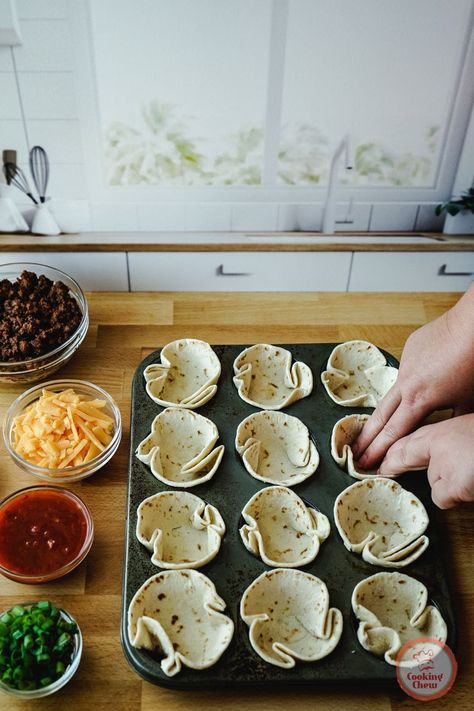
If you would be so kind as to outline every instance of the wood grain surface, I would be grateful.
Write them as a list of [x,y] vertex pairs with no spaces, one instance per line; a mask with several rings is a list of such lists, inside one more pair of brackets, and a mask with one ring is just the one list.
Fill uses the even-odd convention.
[[[47,237],[28,234],[0,234],[0,252],[67,252],[204,252],[213,252],[346,251],[388,251],[392,252],[423,251],[474,252],[474,239],[472,235],[445,235],[440,233],[418,232],[414,233],[404,232],[339,232],[335,235],[306,232],[166,232],[134,232],[88,232]],[[416,237],[428,237],[426,241],[416,242]],[[370,241],[375,237],[382,237],[381,241]],[[344,241],[344,237],[350,237],[350,241]],[[407,241],[411,237],[415,238],[413,242]]]
[[[420,703],[397,693],[391,694],[368,688],[339,687],[317,691],[252,693],[247,691],[178,692],[159,688],[141,680],[128,666],[123,655],[119,638],[130,410],[130,389],[133,373],[144,355],[178,337],[197,337],[212,343],[299,342],[327,342],[360,338],[370,340],[399,357],[406,338],[413,330],[444,312],[459,298],[459,294],[401,294],[307,293],[289,294],[129,293],[89,293],[91,324],[86,340],[72,361],[61,371],[60,376],[91,380],[108,390],[121,407],[124,427],[122,445],[112,461],[89,479],[71,486],[89,505],[95,521],[95,540],[88,558],[76,571],[59,581],[39,586],[25,586],[0,578],[0,610],[20,601],[48,598],[68,609],[79,621],[84,637],[83,660],[73,680],[59,693],[42,700],[22,702],[0,694],[0,711],[14,711],[18,709],[93,711],[185,711],[222,711],[304,711],[318,708],[330,711],[399,711],[420,707]],[[467,711],[473,708],[474,564],[473,510],[470,506],[443,513],[445,549],[439,553],[447,558],[458,615],[459,635],[458,653],[459,677],[453,689],[446,697],[423,706]],[[0,457],[0,497],[38,482],[14,466],[2,446]],[[2,412],[23,388],[0,387],[0,405]]]

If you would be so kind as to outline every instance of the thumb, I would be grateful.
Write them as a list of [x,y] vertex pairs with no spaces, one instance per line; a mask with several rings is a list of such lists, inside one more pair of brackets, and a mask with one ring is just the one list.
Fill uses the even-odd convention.
[[392,445],[389,449],[379,468],[378,473],[384,476],[394,476],[407,471],[423,469],[427,468],[430,460],[430,445],[432,433],[432,426],[428,425],[407,436],[403,437]]
[[457,501],[452,492],[449,481],[440,478],[436,480],[432,486],[432,499],[436,506],[441,509],[449,509],[456,505]]

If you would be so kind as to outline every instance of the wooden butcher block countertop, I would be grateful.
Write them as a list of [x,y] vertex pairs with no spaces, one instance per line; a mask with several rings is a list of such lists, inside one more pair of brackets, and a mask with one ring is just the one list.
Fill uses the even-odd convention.
[[[78,619],[84,636],[84,653],[79,669],[70,683],[56,695],[26,703],[0,693],[0,711],[23,709],[66,711],[223,711],[311,711],[318,708],[327,711],[400,711],[425,706],[396,692],[346,686],[310,691],[269,691],[259,694],[244,690],[175,691],[148,684],[133,672],[124,658],[119,637],[129,438],[130,394],[132,377],[140,361],[155,348],[180,337],[196,337],[214,344],[254,343],[331,342],[360,338],[369,340],[399,357],[404,343],[411,332],[453,305],[460,294],[438,293],[368,294],[348,293],[218,293],[89,293],[91,324],[87,338],[75,357],[61,372],[60,376],[90,380],[106,388],[119,404],[123,415],[124,437],[118,453],[105,468],[85,481],[69,486],[86,501],[95,519],[95,540],[87,560],[71,574],[58,581],[40,586],[24,586],[0,577],[0,610],[33,599],[49,599],[64,606]],[[461,711],[472,710],[474,687],[474,512],[470,506],[443,513],[440,520],[445,523],[444,550],[457,607],[459,638],[458,650],[459,678],[447,696],[426,706]],[[0,497],[38,481],[15,467],[2,447],[0,457]],[[0,394],[1,414],[22,388],[1,387]]]

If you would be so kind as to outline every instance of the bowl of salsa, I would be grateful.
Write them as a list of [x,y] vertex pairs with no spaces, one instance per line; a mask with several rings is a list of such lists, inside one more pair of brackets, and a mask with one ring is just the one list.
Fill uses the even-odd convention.
[[42,583],[61,577],[70,572],[82,562],[91,548],[94,530],[92,517],[88,508],[81,498],[67,489],[54,486],[39,485],[21,489],[0,501],[0,573],[13,580],[24,583]]

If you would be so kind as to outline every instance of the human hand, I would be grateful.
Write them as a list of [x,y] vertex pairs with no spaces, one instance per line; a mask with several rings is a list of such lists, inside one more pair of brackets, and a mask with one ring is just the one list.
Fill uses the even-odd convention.
[[379,474],[391,477],[407,471],[427,468],[433,502],[441,509],[452,508],[456,503],[474,501],[474,414],[469,414],[422,427],[413,433],[400,439],[391,446],[379,468]]
[[397,381],[376,408],[353,447],[354,456],[362,468],[371,469],[383,458],[390,446],[400,438],[412,431],[428,415],[438,409],[453,408],[456,415],[472,412],[474,407],[474,288],[471,288],[451,310],[411,334],[406,343],[402,356]]

